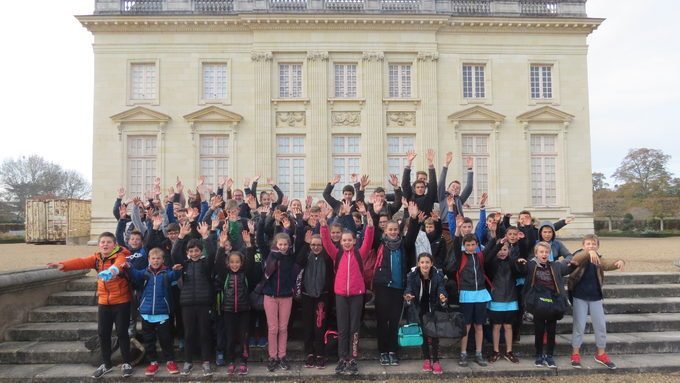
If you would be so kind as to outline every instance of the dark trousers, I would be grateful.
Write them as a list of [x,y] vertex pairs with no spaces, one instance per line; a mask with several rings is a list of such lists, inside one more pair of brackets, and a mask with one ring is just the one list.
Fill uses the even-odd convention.
[[[421,349],[423,355],[423,359],[427,359],[432,360],[433,363],[439,361],[439,338],[435,338],[423,335],[424,340]],[[423,320],[424,313],[419,316],[421,325],[424,323]]]
[[172,325],[172,332],[173,336],[179,338],[183,338],[184,334],[183,324],[182,317],[182,309],[179,302],[180,296],[181,291],[177,285],[171,286],[172,306],[172,312],[170,315],[170,321]]
[[232,363],[236,360],[236,354],[235,345],[238,339],[240,346],[240,350],[239,354],[242,363],[247,363],[249,355],[248,332],[250,324],[250,311],[237,312],[239,313],[227,312],[223,312],[224,331],[226,339],[225,348],[226,358],[227,362]]
[[119,346],[124,363],[131,363],[130,346],[130,340],[128,332],[128,327],[130,316],[130,302],[113,305],[98,305],[98,333],[101,345],[102,361],[108,368],[113,365],[111,359],[112,352],[111,347],[112,343],[111,338],[114,323],[115,323]]
[[377,326],[377,331],[378,349],[380,353],[391,352],[397,353],[398,349],[398,336],[399,320],[403,306],[403,296],[404,290],[381,286],[374,286],[375,300],[375,311]]
[[534,324],[535,346],[536,355],[543,355],[543,346],[544,334],[547,333],[547,342],[545,354],[551,356],[554,354],[556,331],[556,320],[551,320],[534,317]]
[[267,324],[266,315],[264,311],[254,310],[251,309],[250,319],[250,330],[249,335],[258,338],[266,338],[268,329]]
[[146,354],[148,359],[153,362],[158,360],[156,345],[156,338],[159,340],[165,361],[174,361],[173,338],[171,332],[171,324],[169,320],[157,323],[151,323],[142,319],[142,331]]
[[136,324],[139,317],[140,298],[143,294],[143,291],[139,289],[133,288],[131,290],[130,313],[130,317],[129,326],[132,330],[134,335],[136,329]]
[[518,342],[520,339],[520,331],[523,320],[524,309],[523,308],[523,297],[522,290],[525,285],[520,285],[516,287],[518,302],[520,309],[517,313],[516,321],[512,323],[513,339],[514,342]]
[[324,349],[324,336],[327,328],[329,309],[328,294],[323,294],[317,298],[310,297],[302,294],[302,309],[304,349],[306,354],[312,354],[318,356],[325,356]]
[[213,328],[216,335],[215,344],[216,352],[224,353],[226,349],[227,339],[226,326],[224,313],[220,313],[215,315],[215,317],[212,322],[213,322]]
[[200,347],[200,351],[202,361],[209,361],[211,358],[211,349],[213,341],[211,334],[210,306],[184,306],[182,312],[184,327],[185,351],[185,358],[186,362],[192,363],[194,351]]
[[340,359],[350,359],[350,348],[351,350],[351,358],[354,359],[358,357],[358,346],[360,323],[361,314],[363,306],[364,298],[363,294],[349,297],[336,295],[336,310],[338,330],[338,355]]

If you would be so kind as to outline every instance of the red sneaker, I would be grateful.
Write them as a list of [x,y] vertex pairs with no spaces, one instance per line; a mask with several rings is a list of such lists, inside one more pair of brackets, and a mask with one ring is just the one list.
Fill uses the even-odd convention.
[[571,357],[571,366],[574,368],[578,369],[582,368],[581,363],[581,359],[579,354],[572,354]]
[[432,370],[433,374],[438,375],[442,374],[443,372],[441,365],[439,361],[437,361],[433,363]]
[[246,364],[241,364],[239,367],[238,374],[241,375],[246,375],[248,372],[248,368]]
[[227,368],[227,374],[234,374],[236,370],[236,367],[234,363],[230,363]]
[[617,369],[616,365],[612,362],[606,353],[602,353],[604,354],[594,356],[595,361],[605,366],[609,369]]
[[430,360],[429,359],[425,359],[422,366],[422,371],[429,372],[433,371],[432,364]]
[[169,373],[173,375],[179,373],[179,371],[178,367],[174,361],[168,361],[166,364],[166,368],[168,372]]
[[147,376],[153,376],[158,372],[159,368],[158,363],[154,362],[151,362],[147,368],[146,367],[145,374]]

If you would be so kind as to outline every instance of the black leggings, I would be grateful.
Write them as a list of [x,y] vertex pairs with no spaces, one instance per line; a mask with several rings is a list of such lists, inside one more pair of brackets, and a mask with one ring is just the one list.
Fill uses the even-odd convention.
[[351,350],[351,359],[358,358],[358,343],[359,337],[360,321],[364,300],[363,294],[350,297],[336,295],[336,308],[338,331],[338,353],[339,359],[350,359],[350,348]]
[[223,312],[224,331],[226,339],[225,351],[225,355],[227,362],[232,363],[236,360],[236,355],[235,344],[238,339],[240,342],[240,349],[239,356],[242,363],[247,363],[249,355],[249,349],[248,338],[250,323],[250,311],[237,312],[239,313],[227,312]]
[[327,329],[329,310],[328,294],[322,294],[318,299],[302,294],[302,311],[304,346],[306,355],[325,356],[324,347],[324,336]]
[[169,319],[159,323],[152,323],[142,320],[142,330],[145,347],[146,356],[151,361],[157,361],[156,339],[158,338],[166,362],[169,361],[174,361],[173,338],[171,332],[172,325]]
[[184,328],[185,348],[185,361],[192,364],[194,351],[200,346],[201,357],[202,361],[209,361],[211,358],[211,347],[213,343],[213,339],[211,333],[210,306],[182,306],[182,312]]
[[130,302],[113,305],[98,305],[98,333],[101,346],[102,361],[108,368],[113,365],[111,359],[112,352],[111,347],[111,338],[113,325],[115,323],[119,346],[124,363],[131,363],[130,348],[130,340],[128,332],[128,328],[130,316]]
[[547,346],[545,354],[551,356],[554,354],[556,331],[556,325],[557,321],[553,319],[545,319],[534,316],[535,351],[537,356],[543,354],[543,345],[544,335],[547,331]]
[[380,353],[392,352],[395,353],[398,351],[398,338],[399,320],[403,306],[403,296],[404,290],[382,286],[374,286],[375,302],[375,313],[377,325],[377,332],[378,348]]

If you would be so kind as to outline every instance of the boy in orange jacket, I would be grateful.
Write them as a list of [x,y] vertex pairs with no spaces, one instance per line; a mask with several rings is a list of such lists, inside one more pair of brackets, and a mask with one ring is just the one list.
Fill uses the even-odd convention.
[[99,237],[98,243],[99,251],[87,257],[81,258],[76,258],[54,263],[49,263],[48,267],[57,269],[61,271],[69,271],[87,269],[95,269],[98,273],[97,289],[98,305],[98,332],[100,340],[102,356],[102,363],[93,374],[93,378],[97,379],[112,371],[113,367],[111,359],[111,339],[112,327],[115,322],[123,362],[122,367],[122,377],[128,377],[132,375],[132,371],[130,351],[130,339],[127,331],[130,314],[130,301],[131,297],[128,279],[120,275],[126,262],[126,257],[130,255],[127,249],[116,245],[115,234],[108,232],[103,232]]

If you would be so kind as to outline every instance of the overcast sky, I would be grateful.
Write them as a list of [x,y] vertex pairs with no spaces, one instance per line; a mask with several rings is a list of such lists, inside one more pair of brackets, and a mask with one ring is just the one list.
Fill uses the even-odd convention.
[[[1,159],[36,153],[67,168],[77,170],[91,180],[93,67],[92,36],[72,16],[93,13],[94,0],[3,1],[3,14],[0,18],[0,41],[4,53],[0,65],[0,107],[3,129]],[[646,147],[660,149],[672,156],[669,168],[676,176],[680,176],[680,129],[672,124],[678,123],[672,118],[673,109],[680,108],[680,42],[680,23],[676,20],[680,12],[680,0],[587,0],[588,16],[608,19],[589,37],[589,80],[593,171],[603,172],[609,178],[630,148]]]

